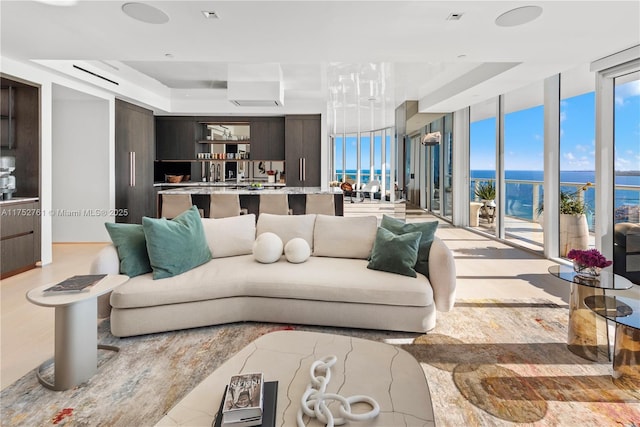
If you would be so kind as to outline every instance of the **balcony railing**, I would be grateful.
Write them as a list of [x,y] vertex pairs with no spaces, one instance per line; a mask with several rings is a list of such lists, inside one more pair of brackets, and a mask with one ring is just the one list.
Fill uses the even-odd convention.
[[[543,199],[543,181],[517,180],[506,179],[505,184],[505,216],[532,222],[538,221],[538,209]],[[615,222],[627,222],[640,223],[640,186],[630,185],[616,185],[615,189],[614,214]],[[594,232],[595,190],[595,186],[591,186],[583,191],[579,191],[586,183],[560,182],[560,191],[580,194],[587,207],[587,219],[590,231]],[[483,178],[471,178],[470,193],[471,200],[479,201],[475,195],[475,189],[483,182],[495,182],[495,179]]]

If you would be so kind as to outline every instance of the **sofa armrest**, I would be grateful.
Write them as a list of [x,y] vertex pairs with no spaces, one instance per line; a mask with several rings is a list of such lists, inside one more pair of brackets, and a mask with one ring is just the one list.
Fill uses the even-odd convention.
[[455,262],[452,251],[448,248],[442,240],[437,237],[435,237],[430,250],[429,257],[429,280],[432,286],[435,305],[438,311],[450,311],[453,307],[455,302],[456,282],[456,273]]
[[90,269],[90,274],[120,274],[119,269],[120,267],[118,254],[115,246],[111,244],[100,250],[96,257],[92,262]]
[[[96,257],[92,262],[90,268],[90,274],[119,274],[119,259],[117,251],[114,245],[111,244],[100,250]],[[98,297],[98,319],[109,317],[111,310],[110,300],[111,292]]]

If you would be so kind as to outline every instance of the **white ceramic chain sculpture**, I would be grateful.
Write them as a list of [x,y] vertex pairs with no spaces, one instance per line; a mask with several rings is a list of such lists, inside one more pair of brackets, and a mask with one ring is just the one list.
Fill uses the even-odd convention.
[[[338,394],[332,393],[326,393],[326,389],[331,377],[331,372],[330,368],[337,362],[337,356],[327,356],[312,363],[310,370],[311,381],[301,398],[301,406],[298,411],[297,416],[297,423],[298,427],[304,427],[303,417],[303,413],[308,416],[316,418],[328,427],[338,426],[344,424],[348,421],[363,421],[375,418],[379,413],[380,409],[379,405],[373,398],[363,395],[357,395],[346,398]],[[371,411],[359,414],[355,414],[351,413],[351,404],[355,403],[366,403],[372,407]],[[329,401],[337,401],[341,404],[338,408],[339,418],[335,418],[328,406]]]

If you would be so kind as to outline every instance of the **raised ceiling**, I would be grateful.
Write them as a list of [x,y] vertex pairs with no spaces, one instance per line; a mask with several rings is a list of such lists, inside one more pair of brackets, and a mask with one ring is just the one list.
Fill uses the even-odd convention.
[[[135,85],[135,93],[154,93],[158,101],[141,100],[163,114],[279,114],[314,111],[325,105],[331,125],[341,131],[342,119],[354,124],[355,111],[361,127],[386,125],[395,107],[405,100],[419,100],[420,111],[433,113],[453,111],[640,44],[640,1],[281,1],[143,1],[170,17],[165,24],[152,24],[133,19],[122,12],[123,1],[77,1],[63,7],[36,1],[1,1],[1,55],[19,60],[33,61],[108,89],[110,84],[69,66],[76,63],[121,84],[112,90],[126,97],[122,92]],[[228,64],[280,64],[285,106],[241,108],[227,101]],[[496,18],[509,10],[532,4],[542,7],[542,14],[535,20],[520,26],[502,27],[495,24]],[[214,11],[219,19],[207,19],[202,11]],[[453,14],[462,15],[458,20],[447,19]]]

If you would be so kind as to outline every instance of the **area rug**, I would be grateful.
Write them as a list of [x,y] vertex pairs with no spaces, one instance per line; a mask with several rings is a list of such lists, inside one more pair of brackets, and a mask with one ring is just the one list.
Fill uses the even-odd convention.
[[239,323],[120,339],[110,336],[108,322],[103,322],[99,329],[100,342],[120,346],[120,353],[101,352],[99,371],[91,380],[71,390],[60,392],[50,391],[39,385],[33,373],[29,373],[0,393],[0,413],[3,426],[152,426],[187,393],[221,364],[240,349],[263,334],[288,328],[340,334],[387,342],[407,350],[420,361],[429,382],[437,426],[510,426],[517,425],[552,426],[640,426],[640,402],[631,391],[616,387],[611,380],[611,365],[586,361],[566,349],[568,308],[540,300],[459,301],[453,311],[439,314],[437,328],[425,334],[255,323]]

